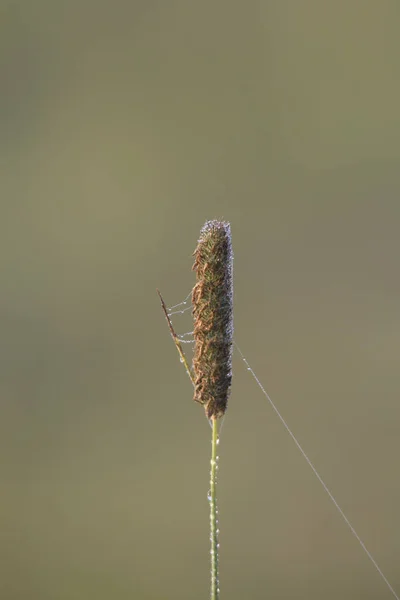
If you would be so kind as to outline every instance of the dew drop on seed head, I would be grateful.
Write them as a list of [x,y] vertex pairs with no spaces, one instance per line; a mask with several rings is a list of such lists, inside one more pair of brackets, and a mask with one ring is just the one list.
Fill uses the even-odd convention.
[[210,503],[212,498],[211,495],[211,490],[209,490],[207,494],[207,498]]

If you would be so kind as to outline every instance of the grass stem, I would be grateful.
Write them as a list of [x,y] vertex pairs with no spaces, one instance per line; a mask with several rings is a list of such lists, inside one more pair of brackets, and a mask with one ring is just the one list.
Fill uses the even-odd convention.
[[218,419],[212,416],[211,420],[212,430],[212,443],[210,467],[210,490],[209,494],[210,514],[210,533],[211,549],[210,553],[211,557],[211,600],[219,600],[219,550],[218,533],[219,535],[218,522],[217,495],[217,482],[218,458],[217,451],[219,439],[218,436]]

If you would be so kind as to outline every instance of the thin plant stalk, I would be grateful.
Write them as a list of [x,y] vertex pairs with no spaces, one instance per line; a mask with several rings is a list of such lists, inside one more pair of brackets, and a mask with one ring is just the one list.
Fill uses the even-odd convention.
[[210,464],[210,490],[209,494],[210,514],[210,533],[211,549],[210,553],[211,557],[211,600],[219,600],[219,551],[218,532],[219,534],[218,523],[217,494],[217,483],[218,459],[217,450],[219,441],[218,432],[218,420],[215,416],[210,419],[212,430],[211,459]]

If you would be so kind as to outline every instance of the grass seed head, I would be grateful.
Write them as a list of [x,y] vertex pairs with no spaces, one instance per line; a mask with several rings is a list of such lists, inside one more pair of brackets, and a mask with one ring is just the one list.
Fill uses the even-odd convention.
[[194,400],[204,405],[207,418],[220,417],[225,413],[231,386],[232,374],[233,310],[233,281],[232,277],[233,261],[230,226],[227,222],[213,220],[205,223],[201,231],[197,247],[194,253],[195,259],[193,269],[196,273],[196,283],[192,292],[192,299],[194,322],[194,335],[195,345],[193,363],[194,382],[195,386]]

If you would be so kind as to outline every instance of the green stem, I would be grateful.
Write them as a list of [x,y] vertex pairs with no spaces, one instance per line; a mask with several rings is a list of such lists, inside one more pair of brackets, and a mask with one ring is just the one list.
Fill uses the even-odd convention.
[[211,600],[219,600],[219,562],[218,523],[217,496],[217,463],[218,459],[217,452],[217,448],[219,440],[218,435],[218,419],[214,417],[211,419],[212,429],[212,445],[210,475],[210,491],[209,495],[210,511],[210,527],[211,555]]

